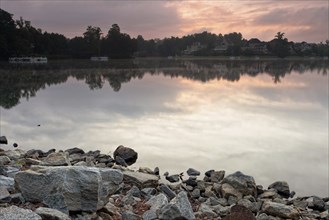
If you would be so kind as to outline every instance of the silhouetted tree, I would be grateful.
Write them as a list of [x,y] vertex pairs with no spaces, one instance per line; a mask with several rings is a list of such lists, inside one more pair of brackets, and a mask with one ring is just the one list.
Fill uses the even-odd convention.
[[285,33],[279,32],[275,35],[275,38],[268,43],[268,47],[269,51],[273,53],[275,55],[281,58],[283,58],[289,55],[289,43],[287,38],[283,38]]

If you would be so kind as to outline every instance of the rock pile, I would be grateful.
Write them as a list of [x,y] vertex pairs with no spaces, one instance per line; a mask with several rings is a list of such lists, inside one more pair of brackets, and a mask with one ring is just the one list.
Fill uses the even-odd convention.
[[274,182],[266,189],[256,183],[253,177],[237,172],[226,176],[224,170],[208,170],[202,179],[198,170],[191,168],[186,171],[187,178],[183,178],[183,173],[171,175],[167,172],[160,176],[159,168],[153,169],[142,167],[136,172],[125,167],[132,164],[137,160],[137,153],[132,149],[119,146],[113,156],[102,154],[98,151],[85,152],[81,149],[77,148],[57,152],[53,150],[46,152],[38,150],[23,151],[18,149],[11,151],[0,151],[0,219],[9,220],[25,219],[88,220],[111,220],[122,219],[127,220],[142,219],[147,220],[160,219],[164,220],[181,219],[265,220],[298,219],[310,220],[321,219],[329,220],[329,198],[320,198],[316,196],[298,197],[294,198],[295,193],[291,191],[287,182],[283,181]]

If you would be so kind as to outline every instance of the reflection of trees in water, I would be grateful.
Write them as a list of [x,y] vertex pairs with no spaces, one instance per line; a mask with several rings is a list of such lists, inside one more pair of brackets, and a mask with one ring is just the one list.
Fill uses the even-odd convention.
[[173,78],[182,77],[191,80],[206,82],[212,80],[217,80],[238,81],[244,75],[252,76],[254,77],[260,74],[269,74],[273,79],[274,83],[279,83],[286,75],[292,72],[296,72],[301,74],[307,71],[314,71],[320,74],[326,75],[329,69],[329,65],[327,61],[319,61],[315,60],[303,61],[234,61],[200,60],[196,61],[157,59],[143,60],[136,60],[120,61],[104,63],[97,63],[95,68],[95,63],[83,62],[53,63],[43,66],[11,66],[7,64],[3,65],[0,71],[0,79],[1,83],[0,90],[0,106],[6,108],[10,108],[18,104],[20,99],[24,98],[28,99],[36,95],[37,91],[51,85],[63,83],[70,77],[85,81],[91,90],[103,88],[104,84],[107,83],[117,92],[121,89],[121,84],[128,82],[135,78],[143,78],[145,74],[169,76]]

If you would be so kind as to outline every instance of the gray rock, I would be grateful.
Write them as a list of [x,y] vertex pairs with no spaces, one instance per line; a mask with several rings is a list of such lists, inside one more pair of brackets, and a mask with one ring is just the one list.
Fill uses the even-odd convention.
[[73,164],[74,164],[78,162],[86,160],[85,159],[85,157],[80,154],[71,154],[70,156],[69,154],[69,159],[72,165]]
[[143,188],[141,191],[142,195],[147,199],[151,198],[152,196],[156,194],[156,192],[157,192],[155,188],[154,188],[146,187],[148,188]]
[[219,198],[211,197],[207,199],[206,204],[211,205],[209,206],[214,206],[218,205],[227,206],[228,204],[226,199],[222,198]]
[[204,193],[204,196],[208,198],[211,197],[216,197],[216,195],[213,190],[213,187],[211,186],[207,186]]
[[216,194],[220,196],[221,194],[221,184],[217,183],[213,183],[213,188],[216,193]]
[[148,174],[138,172],[128,171],[123,171],[124,179],[125,182],[127,183],[131,183],[139,187],[140,188],[149,187],[153,187],[158,185],[159,176]]
[[324,211],[325,206],[325,202],[320,198],[315,196],[313,196],[311,197],[306,200],[308,203],[308,207],[312,209],[320,211]]
[[13,191],[15,182],[14,183],[14,178],[8,177],[1,175],[0,176],[0,187],[4,187],[9,191]]
[[21,165],[10,166],[8,165],[6,166],[0,166],[0,175],[5,175],[3,176],[11,177],[13,178],[17,172],[19,172],[21,168]]
[[154,173],[150,168],[146,167],[140,167],[138,171],[143,173],[147,173],[149,174],[156,175]]
[[203,203],[202,203],[199,208],[198,211],[203,218],[206,217],[209,219],[213,219],[217,217],[217,214],[207,205]]
[[187,170],[187,174],[190,176],[199,176],[200,174],[200,172],[192,168],[190,168]]
[[8,140],[7,140],[6,136],[0,136],[0,144],[6,144],[7,145],[8,144]]
[[147,211],[143,213],[142,219],[145,220],[154,220],[158,219],[158,217],[155,210],[147,210]]
[[35,213],[31,210],[20,208],[16,206],[9,206],[11,207],[4,208],[0,208],[0,219],[3,220],[42,220],[42,219],[39,215]]
[[84,161],[81,161],[76,163],[72,166],[88,166],[87,162]]
[[180,179],[178,174],[173,174],[175,175],[166,176],[165,179],[172,183],[179,182]]
[[308,204],[308,202],[306,200],[296,199],[293,201],[293,205],[298,208],[304,210],[305,210]]
[[200,189],[196,188],[191,192],[191,197],[195,199],[198,199],[201,195]]
[[119,156],[124,160],[127,165],[131,165],[135,163],[138,157],[138,153],[136,152],[131,148],[125,147],[121,145],[119,146],[118,146],[116,150],[115,150],[113,154],[113,155],[115,159],[118,155]]
[[7,156],[12,160],[17,160],[21,158],[24,158],[25,154],[25,151],[24,151],[20,149],[16,149],[14,150],[9,150],[4,152],[6,156]]
[[225,175],[225,171],[221,170],[222,171],[215,171],[211,173],[210,177],[210,181],[213,182],[217,182],[221,181],[224,177]]
[[137,203],[134,198],[132,194],[128,194],[126,195],[122,198],[122,202],[124,206],[128,206],[129,205],[133,206],[137,204]]
[[76,148],[72,148],[65,150],[66,153],[67,151],[69,155],[76,154],[84,154],[85,153],[82,149],[75,147]]
[[0,166],[6,165],[10,163],[11,161],[9,157],[7,156],[0,156]]
[[248,196],[244,196],[244,199],[246,199],[252,202],[256,202],[257,201],[253,196],[249,195]]
[[259,207],[257,203],[255,202],[251,202],[250,200],[243,198],[245,199],[242,199],[238,201],[238,205],[241,205],[247,208],[254,213],[257,213],[259,211]]
[[204,192],[206,188],[206,186],[205,182],[201,180],[202,181],[197,181],[197,188],[200,189],[201,192]]
[[229,184],[227,183],[225,183],[221,185],[221,193],[224,198],[228,199],[230,196],[234,196],[240,199],[243,197],[243,194],[239,191]]
[[150,210],[153,210],[157,212],[159,210],[163,207],[167,205],[168,204],[168,200],[165,194],[161,193],[156,196],[151,197],[146,203],[147,205],[151,206]]
[[160,175],[160,172],[159,167],[155,167],[153,173],[158,176]]
[[97,162],[96,167],[102,168],[106,168],[106,164],[104,163],[98,163]]
[[122,220],[140,220],[141,218],[142,217],[136,214],[131,211],[124,211],[122,214]]
[[288,198],[290,197],[290,191],[288,183],[284,181],[277,181],[273,183],[267,188],[271,189],[272,188],[276,190],[277,190],[278,194],[282,195],[283,197]]
[[256,219],[259,220],[276,220],[276,218],[271,216],[266,215],[268,214],[262,213],[258,216],[257,217]]
[[257,195],[262,194],[264,191],[263,186],[261,185],[256,185],[257,191]]
[[215,212],[221,217],[227,216],[230,212],[230,208],[232,207],[227,206],[225,207],[221,205],[217,205],[212,207]]
[[264,199],[271,199],[279,197],[279,196],[276,190],[275,189],[271,189],[266,191],[264,191],[261,195],[260,193],[259,198]]
[[22,193],[14,193],[16,194],[12,194],[10,195],[11,199],[10,200],[12,204],[21,204],[25,202],[25,200],[21,194]]
[[5,203],[6,201],[7,203],[11,201],[10,193],[8,191],[4,186],[0,186],[0,203],[3,202]]
[[48,208],[42,207],[40,207],[35,210],[35,213],[42,217],[43,220],[71,220],[71,218],[67,215],[55,209]]
[[283,218],[297,219],[299,216],[298,210],[292,207],[280,203],[276,203],[267,201],[263,203],[262,210],[266,214]]
[[127,194],[130,194],[135,197],[140,198],[141,196],[141,192],[138,187],[134,186],[128,191],[127,190]]
[[160,220],[171,220],[175,219],[182,218],[182,215],[177,205],[175,204],[168,204],[160,210],[159,217]]
[[188,179],[183,181],[184,184],[185,182],[185,184],[190,186],[195,187],[198,185],[196,178],[197,177],[192,176],[191,175]]
[[237,203],[239,199],[237,197],[233,196],[229,196],[229,199],[228,197],[227,201],[230,206]]
[[273,202],[279,203],[287,205],[287,200],[285,200],[282,198],[279,197],[277,198],[272,199]]
[[38,159],[40,157],[44,157],[44,152],[40,150],[30,149],[32,150],[28,150],[25,155],[25,158],[29,158]]
[[328,210],[324,211],[320,213],[320,218],[323,219],[329,219],[329,214]]
[[255,197],[257,197],[257,190],[255,182],[253,177],[245,175],[243,173],[238,171],[226,177],[222,180],[222,183],[226,183],[230,185],[235,189],[244,195],[251,195]]
[[67,214],[70,211],[86,211],[93,212],[103,207],[107,200],[108,195],[112,194],[119,189],[123,176],[120,171],[111,169],[105,169],[76,166],[70,167],[63,166],[65,167],[32,167],[32,170],[29,170],[17,173],[15,177],[15,181],[23,196],[27,201],[36,202],[42,202],[48,206],[48,207],[57,209]]
[[69,158],[68,153],[62,152],[56,152],[49,154],[40,164],[40,165],[45,166],[64,166],[71,165]]
[[115,156],[115,160],[116,164],[121,165],[119,166],[127,167],[128,165],[123,158],[119,156]]
[[163,184],[162,183],[159,187],[160,190],[167,196],[169,200],[173,199],[176,195],[176,193],[170,189],[167,185]]
[[95,158],[96,158],[100,155],[100,151],[98,150],[94,151],[90,151],[84,154],[84,156],[89,156]]
[[205,176],[208,177],[212,176],[210,175],[216,170],[211,169],[213,170],[209,170],[205,172]]
[[159,219],[171,219],[180,218],[191,219],[195,219],[195,217],[190,203],[188,199],[187,194],[185,191],[181,191],[175,198],[171,200],[171,202],[160,210]]
[[34,165],[38,165],[42,162],[41,161],[36,159],[30,158],[26,158],[24,159],[26,164],[27,165],[31,165],[29,166]]

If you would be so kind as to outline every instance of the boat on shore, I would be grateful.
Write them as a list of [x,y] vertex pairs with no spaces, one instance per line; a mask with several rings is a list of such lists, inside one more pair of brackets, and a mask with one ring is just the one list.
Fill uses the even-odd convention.
[[9,59],[9,63],[18,64],[44,64],[48,62],[47,57],[12,57],[10,58]]

